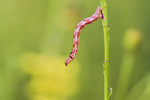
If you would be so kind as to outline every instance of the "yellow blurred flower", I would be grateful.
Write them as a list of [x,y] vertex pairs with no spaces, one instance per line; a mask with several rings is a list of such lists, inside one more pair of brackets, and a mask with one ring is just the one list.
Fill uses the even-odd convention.
[[[27,85],[27,87],[26,89],[28,93],[32,97],[29,97],[33,99],[30,100],[54,100],[56,99],[49,99],[52,98],[52,97],[56,98],[61,96],[66,98],[75,94],[79,89],[79,80],[78,82],[80,68],[79,63],[78,65],[77,61],[69,66],[70,67],[67,67],[64,65],[65,57],[52,57],[40,54],[32,53],[25,53],[22,60],[22,64],[24,71],[31,75],[31,79]],[[36,99],[38,96],[44,99]],[[63,100],[65,99],[60,99],[59,97],[59,100]],[[48,99],[46,99],[47,97]],[[34,99],[33,98],[34,97]]]
[[137,48],[141,42],[142,40],[142,36],[141,32],[135,29],[129,29],[125,34],[123,44],[124,42],[124,47],[126,51],[129,51],[134,52]]

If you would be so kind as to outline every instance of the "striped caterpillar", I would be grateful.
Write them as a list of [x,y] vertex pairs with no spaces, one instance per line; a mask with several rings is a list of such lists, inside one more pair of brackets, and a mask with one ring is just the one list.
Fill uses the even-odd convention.
[[73,41],[73,47],[72,51],[67,59],[66,59],[65,63],[66,67],[73,59],[75,59],[76,54],[77,54],[79,42],[79,37],[81,30],[81,29],[85,27],[85,25],[89,24],[93,22],[99,18],[101,18],[102,17],[103,19],[102,8],[100,7],[98,7],[95,13],[90,17],[86,18],[79,23],[76,28],[74,32]]

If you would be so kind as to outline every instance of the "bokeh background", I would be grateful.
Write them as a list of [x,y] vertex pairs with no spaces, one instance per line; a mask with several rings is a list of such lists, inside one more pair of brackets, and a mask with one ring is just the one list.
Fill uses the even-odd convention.
[[[0,100],[103,100],[103,67],[102,67],[104,59],[103,31],[102,26],[101,19],[99,19],[95,22],[87,26],[82,30],[80,38],[79,51],[74,61],[67,67],[64,64],[65,61],[72,49],[73,32],[77,24],[83,19],[92,15],[100,4],[98,0],[91,1],[83,0],[0,0]],[[108,0],[108,13],[109,25],[111,25],[110,32],[110,80],[109,84],[113,89],[111,100],[150,100],[150,47],[150,27],[150,9],[150,0]]]

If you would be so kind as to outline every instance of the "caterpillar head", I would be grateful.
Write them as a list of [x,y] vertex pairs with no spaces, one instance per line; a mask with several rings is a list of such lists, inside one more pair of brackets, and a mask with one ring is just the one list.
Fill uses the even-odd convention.
[[65,64],[66,66],[70,63],[72,59],[71,58],[70,56],[66,59]]
[[72,60],[74,60],[76,54],[72,49],[72,51],[67,59],[66,59],[65,63],[66,67]]

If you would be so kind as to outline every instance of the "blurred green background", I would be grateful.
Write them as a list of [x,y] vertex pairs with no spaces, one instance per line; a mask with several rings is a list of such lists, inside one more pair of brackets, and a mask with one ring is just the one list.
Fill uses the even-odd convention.
[[[73,33],[76,26],[83,19],[92,15],[100,4],[98,0],[91,1],[83,0],[0,0],[0,100],[103,100],[103,66],[104,56],[103,33],[101,19],[99,19],[95,22],[87,26],[82,30],[80,38],[79,51],[74,61],[67,67],[64,64],[65,61],[72,49]],[[150,23],[150,12],[149,14],[150,6],[150,0],[108,0],[108,21],[111,26],[110,31],[110,85],[113,89],[111,100],[150,100],[150,69],[149,65],[150,61],[150,33],[149,35],[150,29],[149,27]]]

